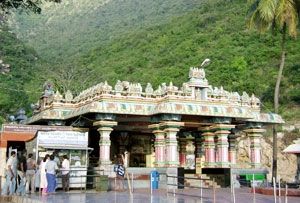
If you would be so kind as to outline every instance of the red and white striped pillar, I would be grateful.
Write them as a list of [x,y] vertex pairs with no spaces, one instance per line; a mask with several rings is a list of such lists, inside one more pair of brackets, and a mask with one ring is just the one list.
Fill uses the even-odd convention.
[[251,151],[250,157],[251,163],[252,168],[260,168],[261,166],[261,139],[262,135],[265,131],[265,129],[249,129],[245,130],[250,139],[250,153]]
[[154,146],[155,148],[155,159],[154,163],[155,167],[165,167],[165,135],[164,131],[160,130],[159,125],[160,124],[155,124],[147,126],[152,129],[155,136]]
[[178,146],[177,138],[177,134],[180,129],[180,127],[184,126],[184,123],[182,122],[169,121],[165,121],[159,124],[162,129],[164,129],[164,130],[166,137],[166,167],[178,167],[179,165]]
[[204,166],[208,168],[212,168],[215,167],[215,143],[214,138],[215,134],[211,132],[210,128],[209,127],[207,128],[201,129],[203,133],[202,134],[203,138],[204,136],[204,147],[205,161]]
[[237,162],[237,153],[236,144],[236,140],[238,136],[236,134],[232,133],[228,135],[229,147],[229,160],[231,167],[235,167]]
[[231,132],[229,131],[236,126],[232,125],[224,124],[215,124],[212,128],[217,139],[217,144],[216,142],[217,147],[218,159],[216,163],[216,167],[224,168],[229,167],[228,156],[229,158],[228,151],[229,144],[228,141],[228,136]]
[[100,128],[97,129],[100,135],[99,146],[99,164],[102,165],[107,165],[111,164],[110,155],[110,149],[111,143],[110,138],[110,134],[113,130],[113,126],[117,125],[117,122],[113,121],[97,121],[92,124]]

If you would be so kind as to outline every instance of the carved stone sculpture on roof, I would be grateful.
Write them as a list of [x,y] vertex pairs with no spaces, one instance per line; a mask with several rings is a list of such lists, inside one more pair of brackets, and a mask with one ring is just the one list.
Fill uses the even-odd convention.
[[48,82],[45,82],[43,86],[44,90],[43,97],[50,97],[55,94],[54,93],[53,84],[51,82],[47,81]]
[[105,84],[102,82],[96,85],[96,92],[97,94],[101,94],[103,90],[103,85]]
[[241,97],[242,105],[250,105],[250,99],[248,94],[244,91]]
[[124,90],[128,90],[129,88],[130,82],[126,81],[122,81],[122,83]]
[[212,92],[212,97],[215,99],[219,99],[219,91],[218,87],[214,87],[213,91]]
[[53,97],[54,101],[55,102],[60,102],[63,98],[63,97],[58,90],[57,90],[55,94],[54,95],[54,99]]
[[40,106],[41,108],[40,104],[40,101],[38,101],[34,104],[31,104],[30,106],[33,111],[33,114],[35,114],[39,112],[40,112]]
[[152,95],[154,91],[152,87],[151,83],[147,83],[147,85],[145,89],[145,93],[147,98],[151,97],[151,95]]
[[190,81],[189,82],[193,84],[193,86],[195,85],[200,87],[203,86],[207,86],[208,84],[208,82],[206,78],[205,77],[205,72],[203,68],[191,67],[189,73],[189,77]]
[[178,87],[174,86],[172,82],[170,82],[169,86],[166,87],[167,94],[170,95],[175,95],[176,93],[177,91],[178,93]]
[[189,83],[183,83],[182,86],[181,90],[182,90],[184,96],[187,96],[191,94],[192,90],[192,88],[187,84]]
[[160,85],[157,87],[159,88],[154,91],[154,95],[159,98],[160,96],[161,98],[162,93],[162,89]]
[[192,79],[190,78],[200,79],[204,79],[205,77],[205,73],[204,69],[200,68],[200,69],[196,67],[190,67],[189,74],[189,78]]
[[166,83],[162,83],[161,86],[161,95],[164,96],[165,95],[167,90],[167,86]]
[[207,89],[207,96],[208,98],[212,98],[213,96],[213,88],[210,84]]
[[102,90],[103,94],[110,94],[112,90],[112,86],[108,85],[107,81],[106,80],[103,86],[102,85]]
[[223,86],[221,86],[219,90],[219,96],[220,100],[224,101],[228,100],[228,92],[224,90]]
[[241,98],[238,92],[231,92],[229,95],[229,99],[231,103],[238,104],[240,104],[241,100]]
[[250,103],[252,107],[256,108],[260,107],[261,102],[260,102],[259,98],[257,98],[253,93],[250,99]]
[[130,96],[140,97],[142,93],[142,87],[140,83],[130,83],[129,87],[128,92]]
[[114,88],[116,93],[116,96],[121,96],[122,93],[124,89],[122,82],[119,80],[118,80]]
[[71,103],[73,99],[73,95],[70,90],[67,90],[66,94],[65,95],[65,100],[67,103]]

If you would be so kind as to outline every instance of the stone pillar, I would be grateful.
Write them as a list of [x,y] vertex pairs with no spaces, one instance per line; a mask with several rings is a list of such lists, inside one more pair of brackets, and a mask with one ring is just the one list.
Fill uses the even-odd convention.
[[186,165],[186,147],[187,141],[186,143],[186,138],[179,138],[179,159],[180,167],[185,167]]
[[2,177],[0,181],[2,187],[4,185],[5,181],[5,173],[4,175],[5,171],[6,161],[7,145],[7,141],[5,140],[1,140],[0,143],[0,176]]
[[110,138],[110,134],[113,130],[113,126],[117,125],[117,122],[111,121],[97,121],[92,124],[100,128],[97,129],[100,135],[99,146],[99,153],[100,151],[99,158],[99,162],[100,166],[103,165],[109,165],[111,164],[110,155],[110,149],[111,143]]
[[215,132],[214,132],[217,139],[217,150],[218,156],[217,154],[218,159],[216,165],[217,163],[217,167],[222,167],[220,168],[229,167],[228,158],[228,149],[229,145],[228,140],[228,136],[231,132],[229,131],[236,126],[233,125],[223,124],[216,124],[212,127]]
[[164,131],[160,130],[159,128],[159,124],[148,125],[149,128],[153,129],[153,133],[155,136],[154,146],[155,148],[155,159],[154,163],[155,167],[165,167],[165,146],[166,148],[165,139],[165,135]]
[[200,137],[199,133],[195,134],[197,133],[194,133],[195,139],[195,145],[196,149],[195,152],[195,157],[198,158],[202,157],[204,154],[204,144],[203,146],[204,142],[202,134]]
[[245,131],[249,137],[250,139],[250,150],[251,152],[250,157],[251,163],[252,168],[260,168],[261,166],[261,143],[260,143],[262,135],[265,131],[265,129],[247,129]]
[[215,134],[211,132],[209,128],[205,128],[204,130],[203,128],[203,134],[202,134],[204,138],[204,143],[205,161],[204,166],[208,168],[213,168],[215,165],[215,145],[214,138]]
[[165,121],[165,122],[160,123],[160,127],[165,130],[164,131],[166,135],[166,167],[178,167],[179,163],[178,154],[178,149],[177,136],[176,138],[177,132],[181,129],[179,128],[185,124],[182,122],[169,121]]
[[236,144],[236,140],[238,136],[236,134],[232,133],[228,135],[229,147],[229,160],[231,167],[235,167],[236,166],[237,154]]

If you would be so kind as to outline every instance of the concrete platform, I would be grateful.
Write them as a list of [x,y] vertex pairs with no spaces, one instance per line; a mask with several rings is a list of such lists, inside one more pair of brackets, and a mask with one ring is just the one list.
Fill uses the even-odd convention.
[[[19,203],[79,203],[83,202],[90,203],[134,203],[166,203],[170,202],[179,203],[206,203],[213,202],[213,190],[203,190],[203,195],[201,199],[199,189],[191,189],[175,190],[176,194],[174,196],[173,191],[169,191],[169,193],[165,190],[160,189],[152,192],[154,193],[151,196],[149,189],[141,189],[135,191],[131,196],[128,191],[120,192],[116,192],[112,191],[110,192],[82,191],[58,192],[54,194],[44,196],[36,194],[24,197],[17,196],[13,196],[10,202]],[[236,202],[248,203],[252,203],[254,197],[249,188],[242,188],[235,191],[236,195]],[[222,188],[218,190],[217,188],[215,197],[216,203],[227,203],[232,202],[232,197],[229,188]],[[274,202],[274,198],[272,196],[257,194],[255,196],[255,203],[269,203]],[[300,203],[300,197],[288,197],[288,203]],[[282,197],[280,202],[284,202],[284,197]],[[4,203],[8,201],[0,201]],[[276,200],[279,202],[279,199]]]

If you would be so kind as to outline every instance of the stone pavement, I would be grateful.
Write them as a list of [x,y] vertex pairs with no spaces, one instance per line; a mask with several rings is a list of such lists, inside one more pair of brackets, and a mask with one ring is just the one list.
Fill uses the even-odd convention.
[[[118,192],[112,191],[106,192],[86,191],[88,192],[75,191],[71,191],[67,193],[58,191],[57,193],[49,195],[43,196],[37,194],[24,197],[14,196],[13,197],[11,202],[20,203],[78,203],[82,202],[91,203],[134,203],[166,203],[170,202],[177,203],[208,203],[213,202],[213,192],[210,190],[203,190],[203,197],[201,202],[200,191],[195,189],[191,189],[177,190],[178,194],[173,195],[172,190],[168,194],[166,190],[157,190],[151,195],[149,190],[145,189],[136,190],[131,196],[128,191],[122,192]],[[236,189],[236,203],[253,203],[253,195],[248,188]],[[216,203],[226,203],[233,202],[230,194],[230,189],[226,188],[216,189]],[[256,203],[274,203],[274,197],[272,196],[257,194],[256,193],[255,200]],[[300,197],[288,197],[288,203],[300,203]],[[284,197],[281,197],[281,202],[284,203],[285,201]],[[278,198],[276,202],[280,202]],[[4,203],[8,201],[0,201]]]

